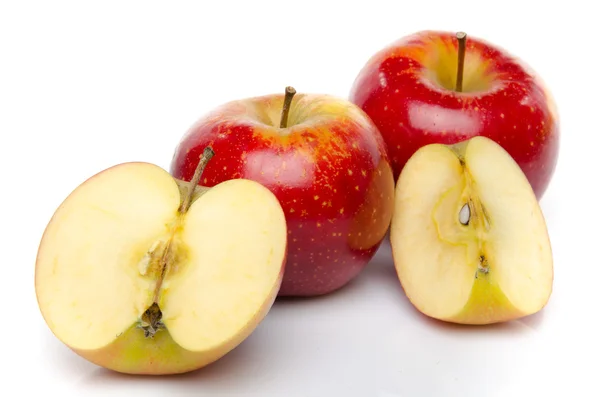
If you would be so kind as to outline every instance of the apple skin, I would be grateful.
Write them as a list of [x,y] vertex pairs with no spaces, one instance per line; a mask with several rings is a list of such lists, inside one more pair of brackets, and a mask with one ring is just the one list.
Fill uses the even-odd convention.
[[556,167],[559,148],[559,120],[554,101],[540,78],[525,64],[502,49],[478,38],[467,37],[463,92],[454,91],[458,52],[455,34],[441,31],[421,31],[397,40],[372,56],[358,74],[350,91],[349,99],[367,113],[377,126],[386,142],[396,181],[406,162],[417,149],[429,143],[453,144],[478,135],[485,136],[497,142],[514,158],[525,174],[539,201],[547,189]]
[[302,297],[324,295],[339,289],[356,277],[374,256],[388,230],[392,215],[394,191],[394,180],[384,141],[376,127],[364,112],[347,100],[327,95],[298,93],[293,99],[287,128],[278,128],[285,95],[274,94],[244,99],[223,104],[197,121],[180,140],[173,156],[171,171],[174,177],[187,181],[191,179],[200,154],[205,146],[210,145],[216,154],[204,171],[200,184],[209,187],[228,179],[245,178],[259,182],[272,191],[283,206],[288,227],[288,260],[279,295]]

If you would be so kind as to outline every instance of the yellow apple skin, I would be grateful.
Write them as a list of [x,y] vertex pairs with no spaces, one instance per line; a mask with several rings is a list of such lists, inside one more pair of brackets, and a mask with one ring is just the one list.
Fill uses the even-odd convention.
[[274,302],[282,281],[283,267],[277,282],[270,293],[270,297],[241,332],[224,344],[207,351],[197,352],[190,351],[182,348],[172,339],[167,330],[161,330],[155,334],[154,338],[146,338],[142,330],[134,325],[121,334],[109,345],[103,348],[95,350],[83,350],[71,348],[76,354],[99,366],[121,373],[139,375],[168,375],[185,373],[202,368],[220,359],[239,345],[251,334],[266,316]]

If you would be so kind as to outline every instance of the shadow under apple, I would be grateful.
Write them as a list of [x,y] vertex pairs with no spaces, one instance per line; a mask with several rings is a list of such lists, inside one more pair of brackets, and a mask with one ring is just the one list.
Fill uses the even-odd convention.
[[66,372],[77,375],[84,375],[95,369],[95,365],[82,358],[58,340],[46,327],[41,330],[45,341],[43,358],[49,363],[45,366],[53,371]]

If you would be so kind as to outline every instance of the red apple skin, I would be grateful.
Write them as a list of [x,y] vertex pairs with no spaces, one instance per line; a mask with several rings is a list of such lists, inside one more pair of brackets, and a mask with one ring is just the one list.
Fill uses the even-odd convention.
[[187,181],[191,179],[203,149],[209,144],[216,153],[205,169],[200,185],[209,187],[228,179],[243,178],[254,180],[269,188],[276,196],[284,209],[288,226],[289,248],[286,269],[278,296],[315,296],[327,294],[339,289],[356,277],[374,256],[388,229],[392,214],[394,190],[394,179],[383,139],[375,126],[365,113],[347,100],[323,95],[296,94],[290,110],[288,128],[279,129],[280,114],[283,104],[283,95],[262,96],[224,104],[196,122],[181,139],[175,151],[171,166],[173,176]]
[[418,148],[431,143],[452,144],[479,135],[492,139],[502,146],[517,162],[527,177],[538,199],[543,196],[551,180],[556,166],[559,148],[559,122],[553,99],[541,80],[528,66],[502,49],[477,38],[467,37],[463,92],[455,92],[458,44],[454,33],[435,31],[421,31],[401,39],[374,54],[359,73],[350,92],[349,99],[367,113],[377,126],[386,141],[396,181],[407,160]]

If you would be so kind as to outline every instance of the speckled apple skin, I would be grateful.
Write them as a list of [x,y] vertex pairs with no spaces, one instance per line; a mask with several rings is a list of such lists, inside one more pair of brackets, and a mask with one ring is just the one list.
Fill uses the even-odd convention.
[[430,143],[452,144],[478,135],[485,136],[499,143],[517,162],[527,177],[538,199],[546,192],[556,167],[559,148],[559,122],[553,99],[541,80],[528,66],[502,49],[480,39],[467,37],[464,82],[464,87],[472,86],[471,92],[454,92],[457,67],[457,41],[454,33],[435,31],[421,31],[398,40],[373,55],[359,73],[348,98],[366,112],[377,126],[386,141],[396,181],[405,164],[418,148]]
[[289,241],[288,260],[279,296],[318,296],[338,290],[356,277],[373,257],[386,234],[391,220],[394,194],[394,180],[384,141],[375,125],[362,110],[345,99],[324,95],[298,94],[293,99],[287,128],[278,128],[284,94],[250,98],[225,104],[201,118],[185,134],[176,149],[171,166],[172,176],[189,181],[206,145],[214,147],[215,155],[206,168],[200,185],[211,186],[231,178],[247,178],[261,183],[274,193],[283,207],[288,225]]

